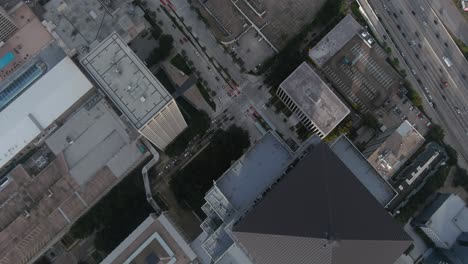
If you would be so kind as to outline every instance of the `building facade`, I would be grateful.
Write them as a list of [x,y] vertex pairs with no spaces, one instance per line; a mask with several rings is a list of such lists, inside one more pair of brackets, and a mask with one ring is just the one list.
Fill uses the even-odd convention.
[[15,24],[14,22],[4,9],[0,6],[0,43],[5,41],[15,33],[15,32],[18,28]]
[[166,106],[157,114],[151,119],[141,128],[139,130],[140,133],[154,144],[162,149],[174,140],[175,136],[179,135],[187,126],[187,125],[175,101],[176,100],[171,100],[167,106]]

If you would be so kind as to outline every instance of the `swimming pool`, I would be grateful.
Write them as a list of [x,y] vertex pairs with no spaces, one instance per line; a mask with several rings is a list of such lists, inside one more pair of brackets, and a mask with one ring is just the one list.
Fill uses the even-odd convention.
[[4,56],[0,58],[0,70],[4,69],[7,65],[11,63],[15,58],[14,54],[11,52],[9,52],[4,55]]

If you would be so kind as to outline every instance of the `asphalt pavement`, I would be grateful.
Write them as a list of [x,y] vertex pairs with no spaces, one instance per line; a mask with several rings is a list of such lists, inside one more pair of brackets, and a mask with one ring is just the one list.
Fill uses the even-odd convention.
[[[393,55],[399,58],[401,66],[406,69],[409,79],[415,88],[418,89],[424,100],[426,113],[430,116],[445,129],[448,141],[459,153],[465,164],[468,159],[468,145],[464,143],[468,142],[468,114],[465,109],[468,105],[467,76],[465,76],[468,63],[462,55],[439,19],[425,0],[415,0],[411,1],[399,0],[387,1],[367,0],[358,0],[372,24],[380,39],[388,43],[393,51]],[[448,67],[442,57],[448,57],[454,65]]]
[[462,40],[464,43],[468,45],[468,23],[461,13],[461,9],[458,5],[456,6],[452,0],[426,0],[444,24],[449,30],[453,34],[458,38]]

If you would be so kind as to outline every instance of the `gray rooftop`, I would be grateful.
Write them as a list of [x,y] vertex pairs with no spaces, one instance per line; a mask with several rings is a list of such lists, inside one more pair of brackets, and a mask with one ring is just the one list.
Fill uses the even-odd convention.
[[424,137],[406,120],[367,158],[369,162],[380,175],[386,179],[390,179],[397,170],[406,162],[425,141]]
[[331,145],[332,150],[356,177],[367,189],[381,204],[382,206],[386,206],[396,195],[396,192],[387,181],[380,176],[359,151],[345,136],[342,136]]
[[120,37],[117,33],[113,33],[82,59],[81,63],[97,82],[105,92],[137,129],[142,127],[173,99],[168,92],[143,63]]
[[437,193],[432,202],[415,218],[413,223],[418,224],[425,225],[427,221],[429,221],[434,214],[440,209],[452,194],[450,193]]
[[329,87],[313,70],[308,64],[307,62],[303,62],[294,72],[289,75],[287,79],[282,82],[280,86],[291,98],[296,104],[310,119],[315,125],[324,135],[328,135],[349,113],[350,111],[345,105],[334,93]]
[[101,99],[97,96],[92,98],[60,127],[59,129],[46,140],[46,143],[55,155],[63,154],[71,175],[80,184],[86,183],[97,171],[106,166],[108,166],[115,176],[119,177],[125,174],[142,156],[131,137],[127,132],[128,129],[107,104],[105,100]]
[[143,15],[143,11],[137,6],[133,4],[128,0],[114,0],[110,1],[90,0],[82,0],[78,1],[72,0],[51,0],[44,5],[45,12],[44,19],[51,22],[56,26],[55,31],[68,48],[73,51],[72,53],[78,52],[82,55],[86,54],[94,45],[102,41],[110,34],[115,31],[127,42],[137,36],[145,27]]
[[396,260],[411,244],[410,239],[403,229],[367,190],[323,141],[316,146],[248,213],[233,226],[233,233],[237,240],[248,253],[256,264],[294,263],[339,264],[359,263],[364,264],[393,264]]
[[318,66],[322,66],[324,64],[338,52],[342,48],[362,29],[362,27],[349,13],[345,18],[340,21],[325,37],[320,40],[318,44],[309,51],[309,56]]
[[276,136],[269,132],[263,137],[247,152],[237,161],[231,167],[226,173],[215,182],[216,186],[221,190],[223,194],[234,207],[237,211],[243,211],[247,209],[259,194],[274,182],[284,171],[291,161],[292,155]]

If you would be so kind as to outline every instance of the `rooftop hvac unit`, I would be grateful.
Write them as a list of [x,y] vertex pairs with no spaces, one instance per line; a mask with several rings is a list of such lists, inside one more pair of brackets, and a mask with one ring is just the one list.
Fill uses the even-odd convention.
[[142,103],[146,101],[146,99],[143,95],[142,97],[141,95],[140,100]]
[[67,143],[70,145],[74,143],[74,140],[69,136],[67,136],[66,139]]

